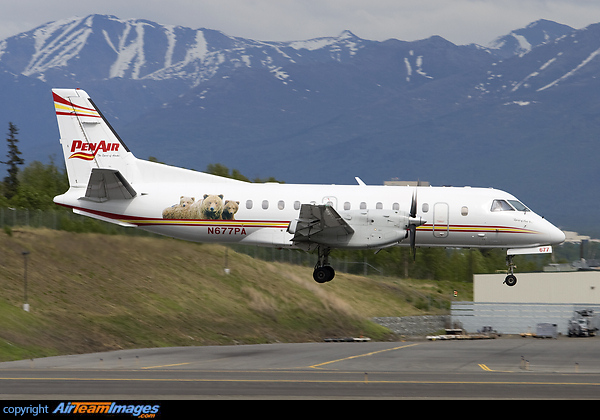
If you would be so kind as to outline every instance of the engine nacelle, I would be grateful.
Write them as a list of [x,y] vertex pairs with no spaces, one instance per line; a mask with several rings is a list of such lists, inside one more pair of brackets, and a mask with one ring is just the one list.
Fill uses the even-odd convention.
[[300,217],[290,222],[286,231],[294,236],[292,240],[294,245],[303,249],[311,250],[318,246],[323,246],[331,248],[354,248],[358,249],[373,248],[381,248],[394,245],[407,238],[414,221],[408,214],[396,210],[366,209],[338,212],[331,207],[326,205],[302,204],[300,211]]
[[354,233],[345,238],[341,238],[337,245],[343,244],[348,247],[357,248],[380,248],[393,245],[407,238],[409,218],[406,214],[393,210],[371,209],[369,210],[357,210],[340,212],[340,216],[354,229]]

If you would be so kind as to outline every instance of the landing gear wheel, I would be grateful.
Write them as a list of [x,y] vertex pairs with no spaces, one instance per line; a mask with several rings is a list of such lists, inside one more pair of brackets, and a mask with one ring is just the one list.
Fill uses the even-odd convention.
[[511,287],[515,285],[516,285],[517,281],[516,275],[515,277],[513,273],[514,272],[514,268],[516,268],[515,264],[513,262],[513,255],[507,255],[506,262],[506,263],[508,267],[508,274],[506,278],[505,279],[504,283]]
[[330,252],[330,248],[326,247],[319,246],[318,251],[318,261],[314,268],[313,277],[316,282],[321,283],[325,283],[330,281],[334,278],[335,274],[335,270],[329,265],[328,258]]
[[315,268],[315,269],[313,273],[313,277],[315,281],[322,284],[330,281],[334,278],[335,274],[335,270],[330,266],[322,266]]
[[505,279],[504,283],[511,287],[515,285],[517,283],[517,279],[513,274],[509,274]]

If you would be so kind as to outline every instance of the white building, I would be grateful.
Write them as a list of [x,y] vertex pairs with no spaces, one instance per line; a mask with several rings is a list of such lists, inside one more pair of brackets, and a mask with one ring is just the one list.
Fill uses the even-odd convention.
[[481,275],[474,275],[474,302],[455,302],[452,306],[451,316],[453,322],[460,322],[468,332],[475,332],[488,325],[502,334],[516,334],[536,331],[537,324],[544,323],[556,324],[559,333],[567,335],[567,325],[575,310],[591,309],[600,314],[600,271],[580,271],[578,272],[531,273],[517,273],[518,282],[513,288],[503,284],[505,274]]

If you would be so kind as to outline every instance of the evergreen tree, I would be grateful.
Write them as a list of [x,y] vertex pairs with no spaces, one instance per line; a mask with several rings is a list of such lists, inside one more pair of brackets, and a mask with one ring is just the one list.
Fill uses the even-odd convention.
[[66,174],[57,168],[52,157],[50,157],[50,164],[44,164],[38,161],[33,161],[19,173],[19,186],[17,194],[13,196],[10,202],[13,206],[23,208],[40,210],[55,209],[56,207],[52,200],[54,196],[64,193],[69,187],[68,180]]
[[19,170],[18,165],[24,165],[24,160],[20,157],[21,153],[18,148],[17,144],[18,142],[17,136],[19,129],[11,122],[9,122],[9,131],[7,140],[8,144],[8,161],[0,163],[8,165],[8,176],[4,178],[4,193],[6,198],[10,199],[17,194],[19,181],[17,176]]

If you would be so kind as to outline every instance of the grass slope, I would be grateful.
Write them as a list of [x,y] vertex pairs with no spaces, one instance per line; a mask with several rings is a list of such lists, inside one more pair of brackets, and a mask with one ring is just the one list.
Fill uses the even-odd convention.
[[[424,314],[427,305],[430,313],[447,311],[452,292],[458,286],[462,300],[472,296],[471,284],[361,277],[339,273],[331,283],[320,285],[312,281],[312,268],[260,261],[229,250],[227,259],[231,274],[224,274],[226,248],[216,245],[190,243],[171,239],[109,235],[72,233],[42,229],[17,229],[10,234],[0,233],[0,361],[130,348],[170,346],[320,341],[324,338],[363,335],[379,340],[392,338],[388,330],[369,321],[373,316],[400,316]],[[28,313],[22,309],[24,264],[23,251],[28,251],[28,299],[31,309]]]

